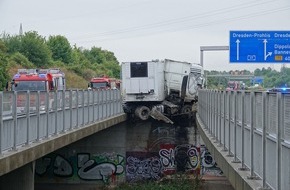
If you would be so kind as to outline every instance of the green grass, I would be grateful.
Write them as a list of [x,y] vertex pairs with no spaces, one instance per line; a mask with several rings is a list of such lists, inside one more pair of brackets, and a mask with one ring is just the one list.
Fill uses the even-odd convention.
[[158,181],[144,181],[136,183],[126,183],[122,184],[117,187],[114,188],[104,187],[103,190],[111,189],[118,190],[200,190],[201,188],[201,179],[199,178],[193,177],[193,175],[189,176],[190,175],[172,175],[174,176],[165,177]]

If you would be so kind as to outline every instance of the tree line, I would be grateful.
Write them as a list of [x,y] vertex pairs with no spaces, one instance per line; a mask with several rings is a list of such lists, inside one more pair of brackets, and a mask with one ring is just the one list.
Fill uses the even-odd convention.
[[7,81],[10,81],[15,73],[15,68],[59,68],[75,73],[80,77],[88,81],[93,77],[105,75],[115,78],[120,78],[120,66],[118,61],[113,52],[97,47],[93,47],[89,49],[82,48],[75,45],[71,46],[67,38],[61,35],[49,36],[48,39],[40,35],[35,31],[30,31],[20,35],[11,35],[3,32],[0,36],[0,90],[3,90]]
[[[252,72],[248,70],[236,71],[228,71],[230,72],[224,71],[223,72],[217,71],[205,71],[205,75],[207,76],[214,75],[219,75],[220,77],[213,77],[207,78],[207,87],[211,89],[224,89],[227,87],[227,83],[229,80],[229,78],[220,76],[223,75],[231,75],[229,74],[234,73],[237,75],[253,75],[256,77],[262,77],[263,81],[260,85],[260,87],[267,89],[268,88],[273,88],[290,87],[290,68],[285,67],[281,67],[280,71],[275,70],[270,67],[267,68],[258,69],[256,69]],[[254,85],[252,81],[248,79],[246,80],[242,80],[246,85],[248,87],[250,87]],[[230,80],[234,80],[235,79],[230,79]],[[232,78],[234,78],[234,74]]]

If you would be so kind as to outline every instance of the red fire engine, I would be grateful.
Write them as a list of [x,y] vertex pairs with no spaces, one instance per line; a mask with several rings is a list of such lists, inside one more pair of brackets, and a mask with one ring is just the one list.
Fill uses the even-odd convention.
[[120,80],[114,79],[116,78],[111,78],[107,76],[102,76],[104,77],[100,77],[92,78],[89,84],[88,85],[89,89],[114,89],[119,88]]
[[59,69],[39,69],[41,70],[35,69],[19,69],[17,74],[15,74],[11,83],[11,90],[14,91],[46,91],[46,92],[55,90],[65,90],[65,74]]
[[[40,110],[45,110],[45,96],[44,92],[56,91],[65,90],[65,74],[59,69],[19,69],[17,73],[14,76],[11,83],[11,91],[17,91],[17,112],[24,112],[26,103],[26,92],[29,91],[31,92],[30,101],[30,110],[36,110],[36,91],[40,91]],[[49,101],[49,108],[51,109],[54,103],[54,99],[53,94],[50,94]],[[61,99],[59,92],[57,98],[57,100]]]

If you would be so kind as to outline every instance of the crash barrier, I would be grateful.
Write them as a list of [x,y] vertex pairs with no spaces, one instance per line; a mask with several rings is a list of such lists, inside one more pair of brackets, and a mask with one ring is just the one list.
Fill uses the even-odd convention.
[[240,162],[240,170],[249,170],[249,174],[248,179],[256,179],[262,182],[263,189],[270,189],[284,190],[289,189],[290,169],[289,158],[290,160],[290,94],[286,93],[257,92],[237,91],[227,91],[199,90],[198,114],[203,124],[204,128],[216,141],[222,147],[223,151],[227,151],[229,156],[233,156],[233,162]]
[[120,91],[116,89],[111,89],[109,90],[72,90],[48,92],[28,92],[0,92],[0,155],[9,150],[15,150],[20,146],[24,146],[36,141],[71,130],[80,128],[86,125],[123,113]]

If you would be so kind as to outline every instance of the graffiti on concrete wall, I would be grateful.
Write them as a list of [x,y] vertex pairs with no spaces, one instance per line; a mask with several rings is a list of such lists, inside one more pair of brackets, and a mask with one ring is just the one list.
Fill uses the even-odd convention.
[[176,146],[168,144],[164,144],[166,145],[160,145],[161,148],[159,152],[160,159],[164,169],[163,172],[166,174],[170,174],[175,172],[175,170],[179,172],[180,171],[184,171],[182,172],[189,171],[195,171],[199,169],[200,155],[199,151],[200,152],[199,148],[198,148],[193,145],[188,144],[180,145]]
[[95,155],[90,158],[90,155],[86,154],[78,154],[78,175],[81,179],[86,180],[101,180],[105,182],[111,177],[114,181],[114,176],[122,174],[124,171],[124,167],[123,165],[124,161],[124,157],[119,155],[105,153],[101,155]]
[[181,171],[192,172],[199,171],[200,165],[199,167],[200,159],[199,149],[193,145],[187,144],[175,146],[174,144],[161,144],[159,152],[126,152],[126,181],[132,182],[151,179],[155,180],[160,178],[165,175],[169,175]]
[[156,180],[165,175],[169,175],[179,171],[188,172],[199,172],[201,167],[202,175],[213,175],[218,176],[223,174],[217,166],[216,162],[210,154],[205,146],[201,146],[200,148],[190,144],[177,145],[171,144],[160,144],[160,148],[159,152],[127,152],[126,157],[113,153],[92,154],[86,153],[81,153],[68,157],[58,154],[50,154],[36,161],[36,173],[39,177],[43,177],[47,179],[53,178],[57,182],[64,181],[76,182],[85,181],[101,181],[104,183],[115,183],[117,176],[126,175],[126,179],[128,182],[132,182],[151,179]]
[[201,151],[201,161],[202,175],[210,175],[219,176],[223,175],[223,173],[219,167],[218,168],[217,164],[212,156],[208,150],[205,146],[206,145],[203,145],[200,147]]
[[73,168],[69,160],[67,160],[63,157],[59,155],[58,154],[55,158],[53,165],[54,167],[53,171],[54,175],[62,177],[71,177],[73,174]]
[[100,180],[106,183],[110,180],[112,181],[116,180],[116,176],[124,174],[125,161],[123,156],[113,153],[108,153],[96,154],[92,155],[88,153],[80,153],[72,157],[67,158],[58,154],[50,154],[36,161],[36,174],[41,177],[47,177],[51,176],[60,177],[64,179],[69,178],[70,181],[91,180]]
[[175,155],[177,171],[189,172],[193,172],[197,170],[199,170],[200,156],[200,149],[197,147],[193,145],[187,144],[183,144],[185,145],[179,145],[175,147]]
[[158,179],[165,175],[169,175],[178,172],[186,172],[195,173],[199,174],[201,171],[203,175],[210,175],[221,176],[222,172],[209,152],[205,146],[197,147],[191,144],[176,145],[172,144],[160,144],[160,149],[158,153],[148,152],[127,152],[126,155],[126,177],[127,181],[132,182],[148,179]]
[[175,152],[174,148],[175,148],[173,144],[161,144],[160,147],[159,153],[161,164],[162,162],[163,170],[164,174],[168,175],[174,173],[176,169],[175,168]]
[[134,152],[127,152],[126,167],[126,180],[130,182],[134,182],[136,181],[152,179],[155,180],[160,178],[162,173],[162,165],[159,158],[156,154],[157,153]]
[[63,156],[59,155],[54,155],[53,158],[49,156],[41,158],[42,159],[37,160],[36,165],[36,174],[40,175],[38,176],[41,176],[45,175],[49,170],[53,170],[52,171],[55,176],[64,177],[71,177],[73,174],[73,167],[69,160],[66,160]]

